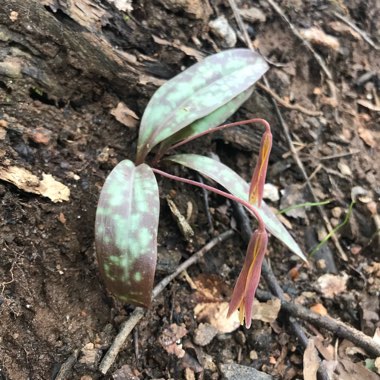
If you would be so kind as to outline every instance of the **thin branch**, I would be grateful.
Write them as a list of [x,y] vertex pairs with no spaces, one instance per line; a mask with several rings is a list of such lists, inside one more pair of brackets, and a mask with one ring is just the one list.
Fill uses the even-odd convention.
[[293,34],[302,42],[311,53],[314,57],[317,62],[326,75],[328,79],[333,80],[332,74],[328,68],[322,57],[317,53],[308,41],[304,39],[298,30],[291,22],[278,4],[273,0],[266,0],[277,13],[288,25]]
[[79,353],[79,350],[75,350],[61,366],[58,373],[57,374],[54,378],[54,380],[63,380],[70,379],[71,377],[71,373],[72,369],[77,361]]
[[319,111],[315,111],[307,109],[297,104],[291,104],[287,102],[284,100],[270,88],[263,84],[259,82],[255,84],[258,86],[256,87],[258,87],[264,91],[274,99],[275,99],[277,103],[278,103],[285,108],[292,110],[295,110],[303,113],[309,116],[321,116],[323,113]]
[[346,24],[356,32],[371,46],[376,50],[379,50],[380,48],[368,35],[367,33],[362,30],[355,24],[351,21],[342,15],[337,12],[333,12],[334,16],[342,21]]
[[[380,345],[373,338],[354,328],[341,321],[339,321],[327,316],[322,316],[311,311],[305,307],[285,300],[281,300],[281,308],[293,316],[302,320],[310,323],[320,328],[328,330],[340,338],[347,339],[364,350],[370,355],[374,357],[380,357]],[[274,297],[269,293],[258,290],[257,293],[258,298],[262,301],[266,301],[271,299]]]
[[[102,374],[106,374],[114,362],[125,341],[132,330],[145,314],[145,310],[139,307],[137,307],[126,322],[125,321],[114,341],[102,360],[99,366],[99,370]],[[199,261],[207,252],[220,243],[228,239],[234,235],[234,230],[228,230],[213,239],[197,252],[179,266],[178,267],[175,272],[161,280],[153,290],[152,295],[152,299],[156,298],[172,280],[189,267]]]

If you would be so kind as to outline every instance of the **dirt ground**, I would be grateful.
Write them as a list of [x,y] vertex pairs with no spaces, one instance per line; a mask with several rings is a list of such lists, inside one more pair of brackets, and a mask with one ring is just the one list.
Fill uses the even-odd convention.
[[[206,254],[205,258],[171,283],[158,298],[130,336],[107,376],[103,376],[96,370],[99,362],[133,308],[116,302],[107,292],[99,277],[94,249],[94,220],[98,196],[106,177],[116,163],[125,158],[134,159],[138,126],[125,126],[110,113],[121,100],[109,89],[83,104],[54,102],[36,89],[23,103],[0,104],[0,143],[1,171],[12,166],[26,169],[41,179],[44,172],[71,189],[69,200],[56,203],[45,197],[25,191],[5,181],[0,182],[1,205],[0,210],[0,380],[54,379],[71,356],[75,357],[67,379],[210,379],[229,378],[220,365],[234,363],[254,368],[280,379],[303,379],[304,351],[280,316],[270,324],[257,317],[250,330],[240,327],[222,332],[217,330],[210,306],[220,307],[228,300],[244,259],[245,245],[238,233]],[[311,258],[308,268],[274,238],[270,239],[268,256],[277,279],[290,299],[321,314],[326,313],[380,340],[380,249],[379,240],[380,154],[379,110],[380,64],[379,51],[337,16],[341,13],[380,46],[380,5],[375,0],[317,1],[284,0],[277,2],[291,21],[310,41],[333,75],[330,81],[313,55],[293,33],[290,27],[265,0],[255,2],[237,1],[254,45],[272,65],[267,77],[273,91],[291,106],[299,105],[319,115],[311,116],[288,107],[280,107],[298,154],[305,167],[318,200],[332,200],[323,208],[332,226],[338,226],[345,218],[354,195],[356,201],[349,220],[337,235],[345,259],[330,238],[324,250]],[[169,44],[191,47],[205,56],[227,47],[228,41],[210,28],[209,21],[224,15],[234,32],[239,30],[227,1],[211,1],[208,8],[203,1],[134,1],[129,16],[144,24],[163,44],[155,58],[165,63],[168,72],[159,79],[168,79],[197,60],[192,51],[174,48]],[[161,205],[157,281],[174,271],[179,264],[215,236],[237,225],[229,203],[213,194],[209,199],[214,231],[210,232],[202,192],[159,178]],[[231,120],[242,120],[253,116],[266,118],[273,127],[274,143],[267,181],[280,191],[280,199],[267,202],[276,209],[313,201],[304,179],[289,150],[288,144],[267,92],[258,87],[252,97]],[[255,163],[259,137],[252,127],[240,127],[185,147],[184,151],[216,155],[245,178],[249,178]],[[341,379],[379,377],[380,360],[331,332],[305,323],[308,338],[314,337],[324,360],[337,364],[349,362],[355,367],[339,373]],[[325,226],[317,207],[302,207],[281,216],[304,252],[309,252],[325,234]],[[189,221],[196,235],[191,243],[185,241],[167,205],[168,193],[184,215],[191,209]],[[131,100],[127,105],[141,118],[149,96]],[[166,336],[172,337],[186,354],[168,353],[163,344]],[[0,94],[7,97],[7,82],[0,82]],[[177,167],[178,172],[190,177],[195,174]],[[245,45],[238,32],[236,47]],[[199,315],[200,303],[207,309]],[[317,35],[313,27],[326,33]],[[262,280],[259,288],[267,289]]]

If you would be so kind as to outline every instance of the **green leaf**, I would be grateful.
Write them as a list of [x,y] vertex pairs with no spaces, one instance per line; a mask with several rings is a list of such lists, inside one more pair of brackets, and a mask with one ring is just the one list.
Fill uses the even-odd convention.
[[163,141],[160,147],[160,151],[165,151],[169,147],[180,141],[215,127],[221,124],[226,120],[239,109],[242,104],[251,96],[253,91],[253,87],[249,88],[221,107],[217,109],[210,114],[202,118],[197,120],[188,126]]
[[[193,154],[177,154],[164,159],[177,163],[194,170],[210,178],[220,184],[232,194],[248,202],[249,188],[249,184],[235,172],[225,165],[213,159],[204,156]],[[281,241],[291,250],[302,259],[306,261],[306,258],[298,244],[294,240],[290,234],[267,205],[263,201],[260,208],[256,207],[255,208],[262,218],[266,226],[267,230]]]
[[109,291],[123,302],[146,307],[150,306],[157,256],[157,235],[159,215],[159,196],[157,183],[152,169],[148,165],[143,164],[136,167],[132,161],[124,160],[117,165],[108,176],[101,192],[96,214],[95,233],[96,251],[101,275]]
[[192,66],[166,83],[158,89],[149,102],[142,119],[140,127],[137,151],[137,162],[143,162],[146,156],[153,147],[185,127],[211,113],[251,87],[268,69],[267,63],[259,54],[248,49],[232,49],[208,57],[203,61]]

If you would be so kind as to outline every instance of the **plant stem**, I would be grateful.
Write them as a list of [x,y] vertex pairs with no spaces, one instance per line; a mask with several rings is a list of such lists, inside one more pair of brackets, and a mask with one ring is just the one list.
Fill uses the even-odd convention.
[[259,224],[258,229],[262,231],[265,230],[265,224],[263,220],[259,214],[252,205],[248,202],[232,194],[223,191],[211,186],[192,180],[173,175],[158,169],[152,168],[153,172],[154,172],[170,179],[181,182],[196,186],[201,188],[215,193],[226,198],[241,204],[255,217]]
[[247,120],[235,122],[222,125],[217,127],[211,128],[203,132],[197,134],[193,136],[187,138],[168,148],[166,152],[165,153],[173,149],[175,149],[193,140],[208,134],[213,133],[217,131],[236,126],[249,124],[254,123],[258,123],[262,124],[265,128],[267,133],[270,133],[271,131],[269,123],[265,120],[260,118],[255,118]]

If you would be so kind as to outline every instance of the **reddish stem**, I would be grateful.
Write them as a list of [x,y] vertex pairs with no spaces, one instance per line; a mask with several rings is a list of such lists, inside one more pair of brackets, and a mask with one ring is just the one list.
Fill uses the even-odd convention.
[[265,224],[262,218],[257,211],[251,204],[236,196],[213,187],[200,182],[184,178],[170,174],[155,168],[152,168],[153,172],[154,172],[170,179],[196,186],[215,193],[219,195],[241,204],[248,209],[248,210],[257,220],[259,225],[258,229],[262,231],[265,230]]
[[270,133],[271,131],[269,123],[265,120],[260,118],[254,118],[248,120],[235,122],[226,124],[212,128],[209,129],[203,132],[197,134],[193,136],[187,138],[168,148],[166,152],[171,151],[169,150],[175,149],[195,139],[211,133],[231,127],[253,123],[259,123],[263,125],[265,127],[266,131]]

